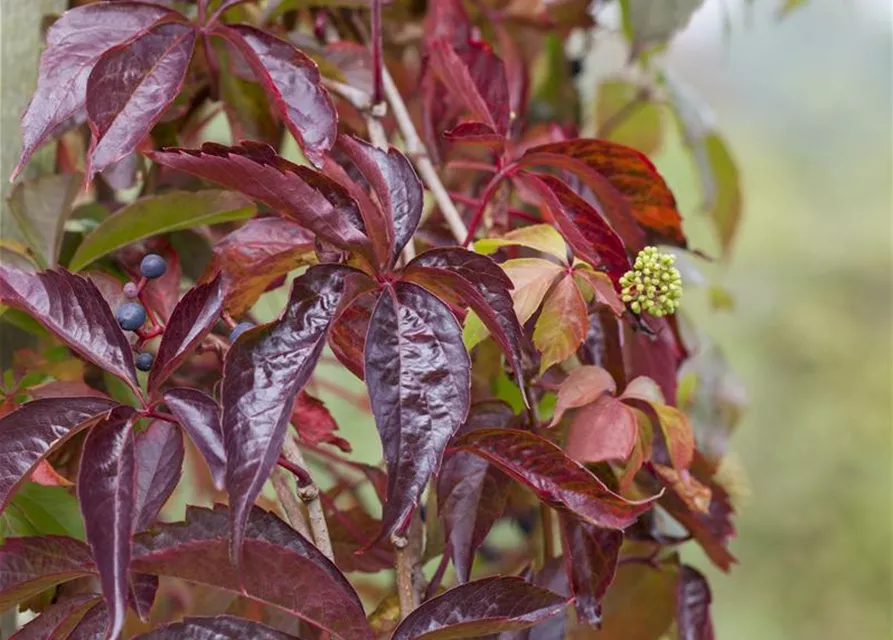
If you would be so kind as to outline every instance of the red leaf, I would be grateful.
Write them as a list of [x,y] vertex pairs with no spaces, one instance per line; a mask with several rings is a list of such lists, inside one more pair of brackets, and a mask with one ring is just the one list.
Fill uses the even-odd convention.
[[333,434],[338,430],[338,426],[333,417],[323,402],[304,391],[297,396],[292,413],[291,420],[302,440],[314,444],[333,444],[346,453],[350,453],[351,449],[349,442]]
[[249,310],[270,284],[280,277],[303,265],[315,262],[315,246],[313,234],[294,222],[277,217],[251,219],[239,228],[225,236],[214,245],[212,261],[206,269],[202,281],[208,281],[220,272],[224,291],[224,307],[232,316],[239,317]]
[[335,563],[344,572],[356,571],[374,573],[394,567],[394,559],[390,544],[379,543],[360,555],[356,554],[369,540],[374,538],[381,528],[381,522],[369,515],[362,506],[356,506],[342,511],[333,506],[326,510],[329,532],[332,543]]
[[362,221],[357,204],[342,187],[329,178],[307,167],[296,165],[277,155],[270,146],[245,141],[241,146],[228,147],[206,142],[200,150],[168,149],[147,153],[149,157],[159,164],[190,173],[240,192],[267,205],[284,217],[292,219],[336,247],[348,250],[356,249],[371,257],[368,238],[364,234]]
[[360,272],[336,265],[314,266],[294,281],[289,302],[283,315],[275,322],[248,330],[240,336],[228,351],[224,364],[221,396],[223,400],[222,430],[226,455],[226,486],[232,510],[232,538],[231,557],[238,562],[248,511],[261,490],[279,456],[296,397],[311,376],[324,346],[329,327],[351,275]]
[[679,471],[688,469],[692,462],[695,446],[693,431],[685,414],[673,407],[656,402],[645,401],[637,398],[621,397],[625,402],[642,410],[659,425],[662,436],[662,442],[671,465]]
[[456,49],[444,38],[432,42],[429,47],[430,63],[440,79],[454,96],[463,102],[475,120],[486,124],[490,129],[504,137],[508,130],[510,119],[510,110],[508,90],[504,66],[501,60],[481,44],[470,42]]
[[144,634],[135,637],[134,640],[230,640],[234,638],[250,638],[254,640],[300,640],[295,636],[289,635],[260,623],[228,615],[220,615],[212,617],[186,617],[181,621],[164,625]]
[[372,312],[379,295],[377,291],[370,291],[359,296],[344,308],[333,324],[329,337],[329,344],[335,356],[344,366],[360,379],[364,379],[364,353],[366,337]]
[[681,569],[677,597],[677,617],[680,640],[714,640],[715,636],[710,610],[712,599],[711,591],[707,580],[700,572],[688,565],[683,565]]
[[543,302],[542,310],[536,323],[533,335],[533,343],[542,354],[539,373],[543,373],[551,366],[562,362],[574,354],[585,338],[589,325],[589,320],[585,301],[571,273],[563,273],[557,280]]
[[146,430],[136,435],[134,445],[136,472],[136,481],[133,512],[134,518],[134,531],[138,532],[146,529],[152,525],[161,509],[175,489],[180,478],[184,455],[184,448],[182,434],[176,426],[160,420],[154,420]]
[[87,165],[87,177],[102,170],[135,151],[180,92],[192,55],[197,34],[193,25],[169,22],[152,27],[131,41],[115,46],[104,53],[93,69],[87,81],[86,108],[94,137]]
[[160,525],[135,537],[133,567],[135,571],[178,578],[241,594],[291,613],[344,640],[372,640],[373,636],[366,621],[360,600],[343,574],[314,546],[274,515],[255,508],[250,512],[244,534],[244,569],[240,575],[228,558],[229,519],[226,508],[219,506],[212,510],[188,506],[185,522]]
[[560,514],[560,518],[565,552],[565,564],[569,582],[574,597],[578,620],[589,625],[597,626],[601,620],[601,601],[614,578],[620,549],[623,542],[623,534],[619,531],[597,527]]
[[387,264],[388,268],[395,263],[404,247],[414,234],[421,218],[423,203],[423,191],[421,183],[410,161],[395,148],[390,147],[387,152],[350,136],[341,136],[339,140],[343,150],[369,183],[381,206],[387,227],[388,239],[392,238]]
[[461,585],[427,601],[406,617],[391,636],[391,640],[444,640],[460,638],[478,638],[491,634],[527,628],[559,614],[567,606],[567,599],[545,589],[533,585],[517,577],[490,577]]
[[610,396],[602,396],[576,413],[569,426],[565,449],[574,460],[585,463],[590,463],[611,460],[626,460],[631,454],[636,443],[637,433],[637,425],[634,413],[620,401]]
[[86,536],[98,569],[103,592],[108,611],[108,636],[113,640],[121,633],[125,619],[129,585],[128,569],[130,564],[136,493],[133,426],[129,419],[133,411],[128,407],[112,413],[108,419],[95,426],[85,439],[77,483],[77,494],[84,520]]
[[110,309],[95,285],[87,279],[63,270],[54,270],[33,274],[0,264],[0,302],[26,312],[85,359],[126,381],[138,394],[140,388],[135,373],[132,349]]
[[404,531],[430,477],[438,471],[446,444],[466,418],[470,400],[470,360],[462,340],[462,329],[449,307],[425,290],[411,283],[399,282],[383,291],[373,312],[365,347],[365,372],[371,405],[381,439],[388,470],[388,497],[383,509],[381,537]]
[[93,425],[120,404],[110,399],[90,397],[59,397],[32,401],[0,418],[0,451],[4,451],[4,459],[0,476],[0,512],[4,508],[19,484],[29,476],[33,469],[50,451],[78,432]]
[[324,156],[334,145],[337,133],[337,113],[329,95],[321,83],[321,78],[316,64],[292,44],[267,32],[249,25],[240,24],[227,26],[217,25],[212,33],[222,38],[242,54],[266,92],[272,104],[287,127],[300,144],[307,158],[317,166],[321,166]]
[[657,336],[648,335],[643,332],[634,330],[629,324],[624,324],[623,349],[627,378],[631,380],[637,377],[644,376],[650,378],[657,383],[668,404],[675,405],[677,392],[677,372],[686,354],[682,349],[672,325],[667,318],[649,318],[648,322]]
[[58,486],[67,487],[75,485],[58,473],[46,459],[41,459],[31,473],[29,479],[33,482],[45,486]]
[[511,361],[519,385],[523,388],[523,350],[529,344],[514,309],[514,304],[510,291],[514,285],[501,268],[490,258],[458,248],[445,248],[426,251],[415,258],[405,267],[404,278],[432,289],[433,293],[454,294],[478,315]]
[[80,6],[65,12],[50,28],[47,34],[47,48],[41,56],[38,86],[22,119],[21,127],[23,143],[22,156],[11,177],[15,179],[25,166],[36,148],[49,137],[65,129],[68,123],[83,115],[87,94],[87,82],[91,71],[105,51],[128,40],[161,19],[176,17],[177,13],[161,6],[132,2],[105,2]]
[[163,397],[167,406],[203,456],[210,470],[214,485],[219,491],[224,488],[225,467],[225,453],[220,422],[220,411],[217,402],[200,390],[185,388],[176,388],[164,392]]
[[[570,171],[592,191],[600,207],[600,211],[623,239],[629,249],[639,251],[647,241],[659,241],[685,247],[686,240],[681,227],[681,218],[672,193],[654,166],[645,155],[629,147],[604,140],[579,138],[542,145],[529,149],[521,161],[524,166],[543,165]],[[639,230],[631,227],[632,221]]]
[[546,208],[546,212],[578,256],[594,266],[603,266],[617,286],[617,282],[631,266],[621,239],[590,204],[572,191],[564,181],[548,175],[535,176],[528,174],[521,177],[525,184],[538,194]]
[[444,138],[452,142],[459,142],[467,144],[478,144],[483,145],[495,150],[500,150],[505,143],[505,137],[498,134],[489,125],[479,122],[462,122],[451,129],[446,131],[442,134]]
[[606,392],[612,394],[616,392],[616,384],[610,373],[598,366],[579,366],[573,370],[564,381],[558,391],[553,418],[550,426],[554,426],[559,423],[565,411],[582,407],[596,400]]
[[206,284],[197,285],[186,293],[174,309],[167,324],[152,367],[147,385],[150,393],[156,390],[185,360],[211,330],[219,318],[222,311],[223,299],[223,283],[219,277]]
[[100,602],[100,598],[92,594],[74,596],[60,601],[44,609],[36,618],[29,622],[11,637],[10,640],[45,640],[55,638],[68,638],[70,632],[87,612]]
[[639,501],[630,501],[612,492],[600,479],[578,463],[572,460],[556,445],[532,433],[514,429],[488,429],[467,434],[452,444],[453,448],[469,451],[485,458],[511,477],[533,490],[539,499],[555,509],[571,512],[577,517],[594,525],[614,529],[622,529],[632,524],[638,516],[648,510],[659,496]]
[[[443,520],[446,539],[460,583],[468,581],[475,551],[483,542],[492,527],[503,514],[508,497],[509,479],[485,459],[467,452],[445,454],[437,485],[438,514]],[[486,428],[504,428],[515,416],[509,405],[496,401],[473,405],[466,423],[460,429],[460,434]]]
[[57,584],[79,577],[95,574],[96,570],[89,548],[85,543],[63,536],[31,536],[27,537],[8,537],[0,548],[0,607],[5,611]]

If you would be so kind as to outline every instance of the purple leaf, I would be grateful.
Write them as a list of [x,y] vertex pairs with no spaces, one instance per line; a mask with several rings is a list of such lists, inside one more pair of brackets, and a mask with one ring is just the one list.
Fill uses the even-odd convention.
[[505,137],[498,134],[488,125],[480,122],[462,122],[453,128],[446,131],[442,134],[445,139],[454,142],[461,142],[467,144],[478,144],[487,146],[498,151],[505,143]]
[[541,501],[556,509],[573,513],[577,517],[597,526],[622,530],[634,522],[638,516],[648,510],[659,496],[639,501],[630,501],[608,489],[600,479],[580,464],[572,460],[556,445],[535,434],[517,429],[487,429],[465,434],[450,446],[472,452],[487,459],[512,478],[530,488]]
[[423,289],[411,283],[399,282],[383,291],[373,312],[365,346],[365,373],[372,409],[381,438],[388,471],[387,501],[383,509],[381,536],[403,533],[429,479],[439,469],[445,446],[467,416],[470,399],[470,360],[462,340],[462,329],[452,312],[444,303]]
[[143,622],[148,622],[150,612],[155,600],[159,585],[159,580],[157,576],[146,574],[130,573],[130,604]]
[[324,346],[332,318],[338,307],[351,275],[360,273],[349,268],[333,265],[314,266],[294,281],[290,298],[283,315],[275,322],[248,330],[231,346],[224,363],[222,390],[223,405],[222,428],[226,458],[226,486],[232,510],[232,559],[238,561],[246,519],[250,508],[278,459],[296,397],[311,376]]
[[218,403],[202,391],[188,388],[176,388],[163,392],[164,402],[201,453],[209,467],[215,488],[223,490],[226,466],[225,452],[220,421],[220,411]]
[[345,307],[334,321],[329,337],[329,345],[337,359],[350,371],[360,379],[364,379],[364,353],[366,337],[372,312],[379,296],[379,291],[369,291],[359,296]]
[[66,638],[66,640],[96,640],[99,638],[113,638],[113,636],[109,636],[107,632],[109,625],[109,612],[108,607],[105,602],[99,601],[91,607]]
[[106,50],[128,40],[160,19],[179,15],[161,6],[132,2],[102,2],[78,7],[66,12],[51,26],[47,34],[47,48],[41,56],[38,85],[21,122],[23,145],[22,156],[11,177],[15,179],[28,162],[35,149],[49,137],[64,129],[68,122],[83,114],[87,95],[87,80],[94,66]]
[[359,598],[343,574],[311,543],[274,515],[256,508],[251,510],[244,533],[244,568],[241,575],[228,559],[229,518],[226,507],[218,506],[213,510],[188,506],[185,522],[160,525],[135,537],[133,567],[136,571],[174,577],[238,593],[289,612],[345,640],[372,640],[373,636],[367,623]]
[[714,640],[715,636],[710,610],[712,595],[708,582],[702,574],[691,566],[683,565],[680,572],[680,577],[677,594],[677,619],[680,640]]
[[4,611],[57,584],[79,577],[96,574],[96,568],[88,546],[83,542],[63,536],[34,536],[20,538],[8,537],[0,548],[0,608]]
[[560,513],[560,521],[564,543],[566,571],[574,598],[578,621],[593,626],[599,625],[601,621],[601,601],[613,579],[616,571],[619,552],[623,541],[623,533],[619,531],[598,527]]
[[219,318],[223,305],[224,296],[222,280],[218,275],[210,283],[197,285],[186,293],[174,309],[167,324],[149,376],[148,387],[150,393],[159,387],[187,357],[210,331]]
[[140,392],[134,366],[132,349],[108,305],[95,285],[89,280],[62,270],[54,270],[33,274],[0,264],[0,302],[26,312],[85,359],[126,381],[134,391]]
[[357,203],[351,198],[345,189],[333,180],[307,167],[296,165],[277,155],[270,146],[257,143],[245,142],[239,146],[229,147],[207,142],[198,150],[172,148],[148,153],[149,157],[159,164],[190,173],[237,191],[263,203],[283,216],[300,224],[322,239],[341,249],[361,251],[372,257]]
[[414,234],[421,218],[423,203],[423,191],[421,183],[410,161],[396,149],[392,147],[385,151],[350,136],[340,136],[339,141],[341,147],[369,183],[384,211],[388,230],[388,237],[392,238],[388,266],[393,266],[404,247]]
[[509,358],[523,394],[523,351],[529,344],[514,309],[514,304],[510,292],[513,288],[512,282],[501,268],[489,257],[456,248],[433,249],[419,255],[407,265],[405,272],[407,278],[425,286],[438,284],[447,287],[477,314]]
[[623,353],[627,377],[630,380],[643,376],[650,378],[658,384],[668,404],[675,405],[677,393],[677,376],[679,367],[685,356],[671,322],[669,318],[649,318],[648,323],[657,335],[652,337],[640,331],[636,331],[628,324],[624,324],[623,345]]
[[29,622],[16,633],[10,637],[10,640],[45,640],[55,638],[67,638],[70,632],[78,623],[84,614],[101,601],[98,596],[90,594],[74,596],[51,605],[43,610],[38,617]]
[[133,511],[135,532],[144,530],[152,525],[161,509],[174,490],[180,478],[184,456],[184,448],[182,434],[176,426],[161,420],[155,420],[142,432],[135,437],[134,448],[136,467],[136,488]]
[[526,628],[559,614],[569,602],[566,598],[545,589],[533,585],[518,577],[490,577],[461,585],[425,602],[405,619],[392,634],[391,640],[449,640],[463,638],[478,638],[484,635]]
[[104,596],[109,612],[109,637],[113,640],[120,635],[124,622],[129,588],[128,571],[130,562],[136,491],[135,482],[133,426],[126,411],[118,410],[105,421],[94,427],[85,439],[77,483],[77,494],[84,520],[86,533],[99,572]]
[[594,207],[572,191],[565,182],[552,176],[526,174],[520,179],[538,194],[557,228],[574,250],[577,256],[595,266],[604,266],[615,285],[631,265],[622,240],[599,214]]
[[329,95],[321,83],[321,78],[317,65],[294,45],[267,32],[248,25],[241,24],[228,26],[217,25],[212,33],[222,38],[241,53],[267,94],[272,104],[289,130],[300,144],[307,158],[317,166],[321,166],[324,156],[334,145],[337,134],[337,112]]
[[131,41],[115,46],[104,53],[91,72],[87,82],[86,108],[94,137],[87,166],[87,177],[102,170],[135,151],[180,92],[193,53],[197,32],[192,25],[173,22],[166,22],[150,28]]
[[[483,458],[467,452],[458,452],[445,455],[438,478],[437,491],[439,515],[443,518],[446,540],[450,549],[458,580],[463,583],[468,581],[475,551],[483,542],[493,525],[503,514],[507,500],[510,483],[509,478]],[[459,434],[481,429],[505,427],[514,417],[512,409],[505,403],[493,401],[476,404],[471,407],[468,420],[460,429]]]
[[289,635],[260,623],[228,615],[220,615],[213,617],[187,617],[183,621],[167,624],[147,633],[136,636],[133,640],[230,640],[234,638],[250,638],[254,640],[298,640],[296,636]]
[[3,453],[3,463],[0,467],[0,512],[4,509],[15,490],[21,482],[29,477],[31,471],[48,452],[74,434],[93,425],[120,404],[105,397],[77,397],[57,397],[35,400],[0,418],[0,449]]
[[431,64],[438,76],[456,98],[462,101],[470,112],[474,120],[486,124],[493,131],[504,136],[508,130],[510,123],[510,101],[504,64],[499,58],[481,44],[470,42],[455,49],[444,38],[433,42],[429,47]]

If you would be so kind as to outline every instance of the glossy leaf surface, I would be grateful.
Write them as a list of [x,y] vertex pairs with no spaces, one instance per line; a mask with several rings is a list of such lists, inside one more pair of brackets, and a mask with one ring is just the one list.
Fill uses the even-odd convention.
[[26,312],[85,359],[121,378],[134,389],[139,388],[134,367],[132,351],[111,310],[96,287],[91,281],[63,270],[55,270],[32,274],[0,264],[0,302]]
[[83,115],[87,96],[87,81],[93,68],[106,50],[127,40],[159,20],[177,14],[162,6],[131,2],[98,3],[77,7],[65,13],[52,25],[47,34],[47,47],[40,59],[40,69],[37,89],[22,119],[23,150],[21,159],[13,174],[13,178],[24,168],[33,152],[41,143],[64,127],[71,119]]
[[133,530],[136,532],[144,530],[151,526],[161,509],[175,489],[180,477],[185,454],[182,434],[176,426],[160,420],[154,420],[145,431],[138,433],[134,439],[134,451],[136,474],[136,481],[133,512],[134,520]]
[[427,601],[409,615],[392,634],[391,640],[450,640],[462,638],[477,638],[490,634],[526,628],[559,614],[567,604],[567,599],[550,591],[533,585],[518,577],[489,577],[458,586],[437,597]]
[[96,570],[89,548],[85,543],[63,536],[28,536],[30,537],[8,538],[0,548],[0,607],[6,610],[56,584],[79,577],[94,574]]
[[131,41],[108,50],[100,58],[90,73],[87,82],[86,108],[94,138],[87,165],[88,176],[100,171],[136,150],[137,146],[148,134],[180,92],[192,55],[197,34],[193,25],[165,21],[147,30]]
[[148,153],[149,157],[159,164],[190,173],[242,193],[265,204],[283,216],[297,222],[326,241],[342,249],[368,249],[368,240],[363,232],[362,220],[356,203],[339,184],[307,167],[296,165],[277,155],[271,147],[263,144],[246,142],[239,146],[229,147],[206,142],[200,150],[170,149]]
[[35,400],[0,418],[0,448],[4,453],[4,462],[0,470],[0,510],[5,508],[16,487],[29,476],[30,472],[51,449],[65,441],[68,437],[93,425],[116,407],[118,403],[110,399],[91,397],[58,397]]
[[212,510],[195,507],[188,508],[185,522],[160,526],[135,538],[133,569],[142,572],[174,577],[236,592],[278,607],[328,631],[342,640],[371,640],[372,635],[367,624],[360,601],[350,584],[337,568],[310,543],[274,515],[255,508],[248,516],[244,539],[244,567],[241,578],[228,558],[229,536],[229,519],[226,508],[219,506]]
[[[468,452],[457,452],[445,454],[437,485],[438,513],[443,520],[446,537],[459,582],[468,582],[474,553],[483,542],[492,527],[503,514],[508,497],[510,479],[485,459]],[[488,402],[471,406],[468,420],[461,428],[459,434],[485,428],[504,428],[515,416],[509,405],[499,402]]]
[[136,636],[134,640],[229,640],[233,638],[250,638],[254,640],[297,640],[297,637],[278,631],[260,623],[228,615],[221,615],[212,617],[187,617],[183,621],[167,624],[147,633]]
[[565,551],[565,564],[574,599],[578,621],[594,626],[601,622],[601,601],[614,578],[621,546],[623,542],[623,532],[599,527],[575,519],[562,514],[560,518]]
[[221,491],[224,487],[226,460],[222,432],[220,424],[220,409],[218,403],[202,391],[188,388],[176,388],[165,391],[163,395],[165,403],[202,455],[209,467],[215,487]]
[[108,612],[108,633],[111,638],[117,638],[122,631],[126,612],[129,584],[129,571],[135,510],[136,493],[133,426],[127,418],[113,413],[108,420],[101,422],[90,431],[85,441],[77,484],[77,493],[84,519],[87,539],[95,559]]
[[98,227],[84,238],[70,262],[70,268],[76,272],[103,256],[134,242],[155,235],[177,231],[203,225],[215,224],[247,218],[255,214],[255,205],[239,193],[216,190],[205,190],[196,192],[172,191],[162,194],[143,197],[122,208],[101,222]]
[[8,195],[8,211],[26,242],[31,248],[33,257],[41,268],[52,268],[56,266],[63,235],[63,227],[71,212],[74,201],[79,192],[83,176],[77,173],[60,174],[43,176],[33,181],[17,183]]
[[711,590],[705,576],[691,566],[683,565],[681,568],[677,599],[677,621],[681,640],[714,640],[715,634],[710,609],[712,598]]
[[467,416],[470,399],[470,360],[462,340],[461,326],[447,306],[425,290],[413,284],[401,282],[384,290],[372,314],[365,349],[365,373],[373,413],[380,434],[388,470],[388,492],[383,514],[382,535],[403,532],[429,478],[438,470],[446,444]]
[[232,557],[237,560],[248,512],[279,456],[295,399],[312,374],[324,346],[330,323],[340,302],[346,280],[353,270],[332,265],[324,265],[311,268],[293,283],[291,296],[282,317],[273,323],[248,330],[229,348],[224,365],[222,392],[223,403],[222,426],[226,456],[226,486],[232,509]]
[[217,26],[213,33],[222,38],[241,53],[266,92],[272,104],[288,129],[300,143],[306,156],[317,166],[321,165],[323,155],[334,146],[337,133],[337,114],[328,93],[322,85],[317,65],[291,43],[250,25]]
[[312,264],[316,261],[314,235],[293,221],[275,217],[251,220],[216,243],[213,248],[213,257],[202,278],[208,282],[219,272],[223,281],[225,310],[235,317],[239,317],[249,310],[272,282],[301,266]]
[[614,529],[622,529],[628,526],[640,515],[650,508],[656,497],[639,501],[630,501],[610,491],[599,478],[578,463],[573,461],[556,445],[530,432],[513,429],[487,429],[466,434],[453,443],[451,448],[466,450],[485,458],[512,478],[533,490],[539,499],[555,509],[572,512],[576,517],[594,525]]
[[343,309],[333,324],[329,339],[329,344],[334,354],[343,365],[360,379],[364,379],[364,348],[372,312],[380,294],[376,291],[369,291],[358,296]]

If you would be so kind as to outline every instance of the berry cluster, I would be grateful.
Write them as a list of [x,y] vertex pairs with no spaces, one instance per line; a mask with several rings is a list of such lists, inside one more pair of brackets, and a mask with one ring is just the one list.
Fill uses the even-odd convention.
[[[135,299],[139,297],[143,285],[145,281],[161,277],[167,271],[167,264],[163,257],[153,253],[143,257],[140,266],[140,272],[144,280],[139,284],[131,282],[126,283],[123,289],[124,296],[130,299]],[[122,330],[138,332],[147,320],[147,312],[143,305],[137,301],[132,302],[126,302],[119,306],[115,315],[117,321]],[[137,356],[135,362],[137,368],[142,371],[150,371],[154,358],[153,353],[141,352]]]
[[626,272],[620,279],[622,299],[634,313],[646,312],[654,316],[659,317],[672,314],[679,308],[682,291],[681,277],[679,271],[673,266],[676,256],[669,254],[660,254],[656,247],[650,246],[640,251],[635,260],[634,269]]

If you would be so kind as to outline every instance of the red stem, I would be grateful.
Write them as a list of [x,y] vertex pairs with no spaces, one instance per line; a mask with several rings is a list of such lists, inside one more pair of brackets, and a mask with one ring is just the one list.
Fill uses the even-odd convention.
[[499,170],[496,174],[492,176],[483,193],[477,210],[468,227],[468,233],[463,243],[462,247],[467,247],[473,238],[478,226],[483,218],[484,213],[489,202],[503,178],[511,176],[518,168],[516,163],[510,163]]
[[372,47],[373,77],[373,87],[372,104],[376,105],[382,102],[383,98],[383,74],[382,69],[383,65],[381,12],[382,8],[382,0],[372,0],[371,11],[371,30],[370,39]]
[[284,457],[280,455],[277,464],[292,473],[295,477],[298,485],[298,487],[306,487],[312,484],[312,479],[307,471],[292,463]]

